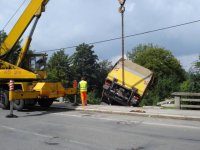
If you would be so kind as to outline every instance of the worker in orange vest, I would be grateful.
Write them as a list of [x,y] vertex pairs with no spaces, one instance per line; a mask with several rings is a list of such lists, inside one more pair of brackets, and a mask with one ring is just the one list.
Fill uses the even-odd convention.
[[85,78],[86,77],[82,77],[80,82],[79,83],[78,88],[79,86],[80,91],[80,95],[82,104],[82,106],[86,106],[87,104],[87,82]]

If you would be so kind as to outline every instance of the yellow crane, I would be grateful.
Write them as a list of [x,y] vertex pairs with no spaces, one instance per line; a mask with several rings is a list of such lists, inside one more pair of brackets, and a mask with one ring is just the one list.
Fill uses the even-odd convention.
[[[72,94],[76,94],[77,90],[76,88],[69,88],[65,89],[60,82],[49,82],[45,81],[47,75],[45,71],[44,71],[47,54],[33,54],[30,58],[35,60],[35,65],[37,70],[24,69],[20,67],[25,55],[26,55],[30,45],[34,31],[36,27],[38,21],[42,14],[45,10],[45,7],[49,0],[31,0],[29,4],[24,11],[8,35],[5,39],[0,46],[0,106],[5,109],[9,108],[9,95],[8,93],[9,89],[8,85],[10,80],[14,80],[14,89],[13,93],[14,105],[15,110],[21,110],[27,105],[33,105],[38,102],[40,106],[45,107],[49,107],[53,102],[57,98]],[[13,52],[13,48],[22,36],[25,31],[32,21],[34,21],[32,28],[28,37],[25,42],[23,47],[21,50],[15,63],[10,62],[6,59],[9,54]]]

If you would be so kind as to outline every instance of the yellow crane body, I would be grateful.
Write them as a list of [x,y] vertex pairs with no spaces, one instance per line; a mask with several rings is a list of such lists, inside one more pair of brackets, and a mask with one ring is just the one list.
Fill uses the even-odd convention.
[[[77,87],[65,89],[60,82],[52,82],[46,81],[47,73],[43,69],[39,69],[33,71],[32,69],[25,69],[20,66],[25,57],[29,48],[34,30],[39,19],[45,9],[45,7],[49,0],[31,0],[29,4],[20,17],[8,35],[5,39],[0,45],[0,106],[5,109],[9,107],[9,100],[14,102],[14,108],[18,110],[22,109],[27,105],[33,105],[37,103],[43,107],[48,107],[52,104],[54,100],[58,98],[76,94],[77,92]],[[27,28],[35,18],[35,21],[30,32],[29,36],[24,44],[24,45],[17,57],[16,63],[14,63],[8,59],[8,55],[13,52],[13,48],[19,40]],[[46,55],[36,55],[35,53],[35,62],[38,62],[38,68],[45,66],[44,64],[40,65],[43,61],[36,60],[37,56],[44,58],[40,60],[45,60]],[[9,92],[9,80],[14,80],[14,91]]]
[[31,1],[19,19],[8,35],[7,37],[1,46],[0,53],[0,55],[5,55],[8,51],[12,49],[14,45],[15,45],[22,35],[31,22],[35,16],[40,15],[42,11],[43,13],[45,5],[47,4],[48,0],[31,0]]

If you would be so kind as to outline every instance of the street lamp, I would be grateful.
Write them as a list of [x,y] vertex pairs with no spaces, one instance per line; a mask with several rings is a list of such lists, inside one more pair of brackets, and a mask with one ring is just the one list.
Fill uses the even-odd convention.
[[121,6],[119,7],[119,11],[121,14],[122,22],[121,20],[122,24],[122,85],[124,85],[124,15],[125,9],[124,5],[126,1],[127,0],[118,0]]
[[125,4],[126,0],[118,0],[121,6],[123,6]]

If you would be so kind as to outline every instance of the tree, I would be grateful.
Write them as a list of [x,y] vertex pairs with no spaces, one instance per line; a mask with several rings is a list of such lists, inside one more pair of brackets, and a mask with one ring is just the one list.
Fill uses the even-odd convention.
[[186,81],[182,83],[181,87],[181,91],[192,92],[199,92],[200,86],[200,55],[199,57],[199,61],[198,59],[190,69],[188,75],[188,77]]
[[196,61],[194,65],[196,70],[196,72],[200,73],[200,54],[199,56],[199,60]]
[[52,81],[61,81],[64,85],[68,84],[71,80],[70,80],[73,75],[71,73],[70,65],[70,61],[69,56],[64,53],[64,50],[60,50],[60,51],[54,53],[50,59],[49,58],[48,65],[48,79]]
[[5,32],[4,31],[0,31],[0,45],[2,43],[7,36]]
[[165,98],[170,96],[171,92],[176,91],[179,89],[179,84],[185,80],[185,72],[183,68],[181,66],[179,61],[174,57],[170,51],[152,44],[143,45],[141,44],[136,47],[130,52],[127,53],[127,57],[134,62],[151,70],[154,72],[154,79],[152,84],[149,89],[148,93],[143,99],[143,104],[149,104],[147,105],[155,104]]
[[99,67],[100,67],[97,73],[98,80],[97,81],[97,85],[98,89],[99,89],[97,94],[100,96],[103,89],[103,85],[105,81],[106,76],[107,78],[108,73],[112,68],[113,67],[111,62],[108,60],[103,60],[99,62]]
[[75,76],[77,80],[80,80],[81,76],[85,76],[87,79],[89,87],[89,90],[92,90],[95,86],[96,88],[96,83],[99,79],[98,78],[98,71],[100,67],[97,61],[98,61],[98,57],[94,52],[93,50],[92,50],[94,46],[83,43],[78,46],[77,45],[76,51],[72,56],[72,61],[73,67],[72,65],[73,71],[75,74],[76,72]]

